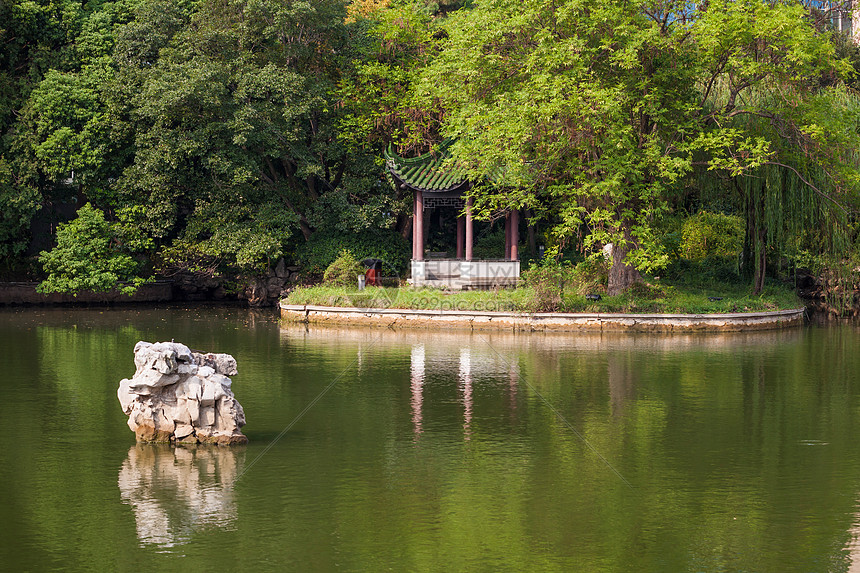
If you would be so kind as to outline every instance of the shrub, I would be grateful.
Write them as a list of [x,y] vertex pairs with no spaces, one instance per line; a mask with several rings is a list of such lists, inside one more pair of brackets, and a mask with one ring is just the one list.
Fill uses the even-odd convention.
[[364,273],[364,268],[355,257],[351,251],[345,249],[340,252],[338,256],[325,270],[323,280],[326,285],[348,287],[357,285],[357,276]]
[[326,233],[320,230],[312,236],[310,240],[298,248],[295,254],[296,261],[302,268],[305,273],[319,275],[333,263],[344,249],[350,250],[358,261],[368,258],[376,258],[384,260],[383,275],[403,274],[411,258],[411,248],[408,242],[393,230],[381,230],[379,231],[367,231],[360,233]]
[[569,280],[575,286],[577,294],[581,295],[605,292],[608,281],[609,268],[609,264],[602,251],[592,255],[577,264],[573,270]]
[[522,279],[525,285],[532,289],[532,295],[527,304],[532,312],[549,312],[559,310],[563,305],[565,283],[571,281],[572,269],[568,262],[559,262],[554,257],[550,256],[532,265],[527,270],[522,272]]
[[473,254],[475,259],[483,259],[504,258],[504,254],[506,241],[505,234],[505,225],[499,225],[492,229],[476,237],[473,247]]
[[[53,292],[76,293],[87,290],[94,291],[109,291],[115,288],[130,296],[146,280],[136,275],[143,265],[120,247],[119,242],[120,231],[118,225],[106,221],[103,212],[87,203],[77,213],[77,218],[67,223],[58,226],[56,247],[49,251],[42,251],[39,258],[48,277],[39,285],[37,291],[47,293]],[[121,286],[122,282],[130,283]]]
[[701,261],[708,258],[726,259],[735,258],[742,248],[743,234],[743,220],[736,216],[702,211],[686,220],[683,225],[680,250],[683,257],[693,261]]

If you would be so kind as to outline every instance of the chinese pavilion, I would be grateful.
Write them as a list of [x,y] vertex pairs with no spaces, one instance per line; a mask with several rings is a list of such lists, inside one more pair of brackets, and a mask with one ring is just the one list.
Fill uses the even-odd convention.
[[[413,244],[410,281],[413,286],[433,286],[460,289],[488,288],[514,285],[518,282],[520,271],[518,252],[518,241],[519,211],[513,210],[505,212],[505,230],[506,244],[503,259],[473,259],[474,229],[472,214],[472,198],[464,198],[464,194],[471,186],[464,169],[450,162],[451,155],[448,149],[453,141],[447,140],[431,152],[414,158],[403,158],[395,154],[390,147],[385,154],[386,173],[391,183],[399,189],[412,191],[414,208],[412,232]],[[432,209],[457,209],[457,245],[455,258],[429,258],[425,256],[425,215]]]

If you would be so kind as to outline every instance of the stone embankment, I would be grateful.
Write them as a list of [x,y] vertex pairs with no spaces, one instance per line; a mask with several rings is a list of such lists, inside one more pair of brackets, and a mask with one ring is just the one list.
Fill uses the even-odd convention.
[[75,295],[57,293],[43,294],[36,291],[39,282],[10,282],[0,283],[0,306],[7,305],[52,305],[77,304],[147,303],[166,302],[173,300],[173,287],[171,281],[156,281],[141,286],[131,297],[118,291],[104,293],[86,292]]
[[267,269],[265,276],[249,278],[199,276],[192,274],[180,274],[174,277],[174,299],[184,301],[214,301],[247,300],[250,306],[259,307],[277,305],[279,299],[286,295],[299,280],[299,267],[287,266],[283,259],[279,259],[275,265]]
[[246,300],[251,307],[276,306],[280,298],[285,297],[300,278],[299,267],[287,266],[281,258],[275,265],[267,270],[263,277],[214,277],[188,273],[179,273],[166,280],[159,280],[140,286],[134,294],[129,296],[118,291],[104,292],[81,292],[76,295],[56,293],[46,294],[37,292],[38,281],[0,282],[0,306],[33,305],[86,305],[177,302],[225,302]]
[[235,359],[227,354],[205,354],[191,351],[187,346],[172,342],[149,343],[141,341],[136,344],[134,351],[135,375],[130,379],[124,379],[120,382],[117,395],[123,410],[129,416],[128,425],[134,431],[139,442],[209,443],[227,445],[248,443],[240,428],[245,425],[244,411],[231,390],[231,376],[238,373]]
[[458,328],[478,330],[551,331],[610,331],[677,332],[714,331],[721,332],[778,329],[804,324],[804,309],[761,312],[718,314],[620,314],[586,313],[533,313],[469,311],[415,310],[390,308],[384,309],[315,306],[311,305],[290,305],[282,303],[280,307],[282,319],[321,324],[346,324],[380,326],[392,328]]

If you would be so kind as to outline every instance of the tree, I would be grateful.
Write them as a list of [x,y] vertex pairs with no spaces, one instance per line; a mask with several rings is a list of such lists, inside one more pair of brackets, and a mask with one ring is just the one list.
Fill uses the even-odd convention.
[[[345,4],[335,0],[317,2],[256,0],[193,4],[190,12],[172,8],[178,25],[158,26],[165,12],[144,6],[136,20],[120,33],[116,54],[121,67],[118,73],[131,88],[129,115],[134,119],[136,155],[116,186],[126,202],[147,205],[152,233],[165,243],[176,239],[200,255],[215,256],[248,271],[257,271],[295,246],[295,234],[307,241],[316,230],[348,231],[389,224],[375,156],[349,148],[334,126],[343,109],[335,97],[335,88],[345,69],[352,65],[352,28],[345,23]],[[168,31],[156,46],[148,46],[150,28]]]
[[67,68],[74,59],[70,41],[74,36],[81,16],[81,4],[66,0],[48,0],[30,1],[10,0],[0,3],[0,43],[4,47],[0,51],[0,254],[8,266],[24,253],[30,241],[29,232],[31,220],[43,203],[44,182],[30,162],[27,150],[16,144],[20,111],[33,89],[48,70]]
[[71,194],[68,183],[74,183],[80,198],[109,200],[105,193],[111,180],[117,177],[128,153],[127,147],[114,137],[115,126],[106,104],[105,92],[109,91],[112,76],[111,57],[114,28],[130,18],[132,0],[83,4],[69,1],[7,2],[0,6],[0,20],[5,28],[0,32],[5,48],[0,57],[0,166],[0,200],[4,213],[0,229],[0,251],[20,256],[29,243],[28,232],[33,216],[40,207],[55,203]]
[[[452,150],[458,162],[468,167],[472,180],[499,179],[502,189],[479,186],[474,191],[478,213],[489,218],[498,208],[530,208],[554,219],[552,235],[559,244],[582,236],[584,249],[610,241],[614,246],[608,292],[617,294],[639,279],[639,270],[658,268],[667,260],[652,232],[652,223],[666,211],[674,191],[697,165],[739,176],[774,160],[774,144],[768,137],[742,129],[733,117],[765,117],[796,134],[808,133],[808,116],[786,113],[790,98],[807,98],[816,88],[808,79],[834,70],[839,74],[845,69],[834,57],[832,46],[807,23],[801,6],[779,3],[713,1],[698,9],[686,2],[653,2],[642,5],[616,0],[605,1],[485,0],[451,16],[446,27],[450,36],[439,58],[430,66],[421,88],[425,98],[440,100],[447,111],[443,132],[458,139]],[[821,143],[837,140],[833,133],[819,129]],[[752,92],[774,95],[749,102],[745,97]]]
[[127,252],[121,241],[123,230],[120,226],[106,221],[103,212],[87,203],[77,213],[77,218],[66,224],[60,224],[57,233],[57,245],[50,251],[43,251],[39,258],[48,277],[38,287],[39,292],[48,293],[52,292],[77,293],[84,291],[110,291],[116,288],[122,292],[130,295],[147,280],[138,276],[142,265]]
[[858,205],[857,145],[860,128],[860,101],[842,86],[840,78],[848,76],[849,62],[835,59],[830,33],[804,24],[807,13],[803,5],[742,4],[739,9],[732,3],[713,4],[707,17],[696,23],[697,44],[706,55],[703,114],[711,131],[699,137],[711,155],[699,164],[707,167],[709,177],[732,181],[729,186],[716,184],[721,193],[736,193],[738,211],[746,220],[746,236],[742,264],[753,279],[753,293],[760,293],[765,283],[768,253],[775,249],[797,249],[799,239],[810,232],[818,236],[819,245],[838,258],[846,252],[849,215]]
[[40,206],[41,197],[37,190],[25,184],[20,184],[8,162],[0,156],[0,256],[8,265],[25,251],[29,243],[28,230],[32,218]]

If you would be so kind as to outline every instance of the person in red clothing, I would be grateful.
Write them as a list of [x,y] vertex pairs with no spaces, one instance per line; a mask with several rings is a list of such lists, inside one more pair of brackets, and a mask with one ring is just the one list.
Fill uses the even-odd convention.
[[362,261],[368,268],[366,272],[365,271],[366,285],[371,286],[381,286],[381,280],[382,274],[381,270],[382,262],[378,259],[366,259]]
[[379,279],[378,272],[374,266],[369,267],[365,273],[366,281],[367,286],[381,286],[381,283]]

